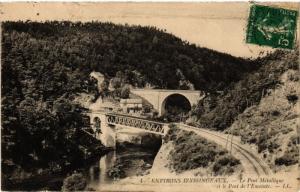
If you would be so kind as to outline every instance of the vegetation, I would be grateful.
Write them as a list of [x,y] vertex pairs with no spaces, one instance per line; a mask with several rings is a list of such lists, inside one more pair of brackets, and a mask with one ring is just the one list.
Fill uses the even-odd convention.
[[239,160],[236,159],[228,154],[226,155],[225,155],[218,157],[216,161],[213,165],[213,168],[212,168],[215,175],[229,175],[235,172],[235,167],[239,165],[240,164]]
[[300,94],[300,90],[299,77],[299,71],[290,69],[283,73],[279,79],[281,83],[275,87],[277,88],[267,90],[263,98],[261,99],[259,104],[249,107],[241,114],[239,114],[237,118],[230,128],[226,129],[226,132],[236,135],[241,135],[241,142],[252,144],[257,146],[257,150],[275,172],[285,168],[281,165],[289,166],[299,162],[299,157],[298,155],[299,151],[296,146],[299,115],[297,106],[299,101],[295,100],[291,101],[288,96]]
[[[108,169],[106,173],[108,177],[113,178],[111,179],[118,180],[127,177],[136,176],[140,176],[144,175],[149,174],[152,163],[154,158],[157,151],[154,152],[153,149],[149,149],[152,150],[146,153],[141,152],[141,150],[136,146],[132,146],[128,148],[128,145],[122,145],[125,143],[122,143],[118,148],[118,155],[115,162],[113,166]],[[142,151],[146,149],[143,147]],[[124,152],[122,151],[125,150]]]
[[117,72],[121,71],[123,77],[127,83],[138,87],[142,87],[147,83],[160,88],[164,88],[177,89],[184,80],[191,82],[198,89],[208,90],[211,89],[219,89],[227,85],[231,82],[240,80],[245,72],[255,69],[255,65],[250,61],[196,46],[183,41],[174,35],[168,34],[154,27],[129,26],[117,25],[110,23],[94,23],[48,22],[44,23],[30,22],[7,22],[3,24],[3,55],[7,58],[15,59],[14,54],[18,53],[25,56],[18,61],[26,60],[34,65],[38,61],[41,67],[47,64],[52,65],[56,64],[59,67],[67,67],[72,74],[76,71],[81,74],[77,80],[83,82],[92,70],[100,72],[108,77],[117,77]]
[[[253,62],[255,62],[261,66],[254,72],[247,73],[239,82],[232,84],[220,92],[212,92],[209,94],[195,106],[193,106],[190,116],[195,119],[195,122],[202,127],[210,127],[219,130],[223,130],[227,128],[232,124],[239,114],[243,112],[247,108],[254,105],[257,105],[266,94],[270,90],[274,89],[280,85],[280,76],[289,69],[298,70],[299,49],[289,52],[278,50],[271,54],[263,58],[259,58]],[[286,97],[291,103],[295,103],[298,98],[294,93]]]
[[[80,141],[81,135],[78,130],[87,125],[86,118],[83,114],[86,110],[72,101],[78,93],[86,92],[97,94],[96,84],[87,77],[83,77],[83,73],[77,68],[73,68],[72,63],[62,63],[60,59],[60,55],[63,51],[58,47],[41,39],[44,34],[40,34],[39,39],[30,35],[29,33],[19,32],[8,23],[4,24],[2,40],[2,81],[1,110],[2,124],[1,128],[2,162],[2,172],[3,186],[6,187],[7,181],[14,178],[18,179],[23,178],[22,172],[34,174],[38,174],[42,170],[49,170],[48,173],[62,169],[68,165],[78,166],[84,158],[85,154]],[[93,147],[102,145],[98,141]],[[13,173],[18,169],[19,176]]]
[[188,132],[183,130],[175,129],[174,124],[170,129],[169,133],[166,137],[166,142],[173,142],[174,148],[169,155],[171,159],[170,167],[178,173],[188,170],[199,168],[206,168],[211,172],[216,175],[230,175],[234,173],[234,172],[240,164],[239,160],[236,159],[230,155],[227,150],[223,149],[219,146],[214,143],[207,141],[206,139],[199,136],[193,132]]
[[82,191],[86,188],[87,184],[86,180],[82,174],[78,173],[75,173],[73,174],[65,179],[64,178],[62,189],[62,191]]
[[298,136],[293,136],[295,137],[291,137],[289,142],[288,144],[288,148],[283,155],[284,156],[279,157],[275,159],[275,165],[283,165],[287,166],[297,164],[299,161],[299,147],[297,146],[298,144],[297,142]]
[[107,171],[107,175],[111,178],[115,179],[113,180],[121,179],[126,177],[126,174],[124,170],[124,165],[122,163],[118,163],[115,165]]
[[[2,146],[3,162],[8,162],[19,165],[25,169],[32,167],[49,167],[49,162],[58,161],[73,161],[64,159],[70,156],[85,156],[79,147],[79,140],[73,139],[75,130],[85,126],[84,109],[73,103],[74,98],[80,93],[93,93],[95,97],[107,94],[109,82],[105,80],[100,86],[100,91],[98,92],[96,82],[88,78],[92,71],[102,72],[109,79],[114,78],[115,94],[122,98],[127,98],[129,90],[128,83],[141,88],[147,84],[160,88],[193,88],[207,90],[218,89],[241,79],[244,73],[255,69],[253,62],[196,46],[183,41],[173,35],[165,33],[153,27],[129,26],[116,25],[111,23],[94,23],[48,22],[43,23],[29,22],[3,22],[2,46]],[[74,157],[74,163],[80,161]]]
[[111,79],[110,82],[110,83],[114,90],[113,91],[113,96],[116,97],[124,99],[126,99],[128,98],[130,93],[130,88],[128,83],[127,85],[128,81],[129,83],[127,75],[121,71],[119,71],[115,74],[117,75]]

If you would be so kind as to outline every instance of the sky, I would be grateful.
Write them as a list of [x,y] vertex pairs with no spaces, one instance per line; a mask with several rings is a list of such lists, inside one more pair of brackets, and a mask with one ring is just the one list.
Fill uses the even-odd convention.
[[[184,40],[186,40],[199,46],[209,48],[241,57],[257,57],[261,51],[267,52],[275,50],[264,46],[259,46],[245,43],[246,31],[250,5],[249,3],[208,3],[71,3],[18,3],[0,4],[1,21],[10,20],[34,20],[41,21],[50,20],[95,21],[111,22],[119,24],[123,24],[149,26],[155,26],[179,37]],[[299,10],[299,3],[290,4],[286,3],[276,4],[271,5],[276,6]]]

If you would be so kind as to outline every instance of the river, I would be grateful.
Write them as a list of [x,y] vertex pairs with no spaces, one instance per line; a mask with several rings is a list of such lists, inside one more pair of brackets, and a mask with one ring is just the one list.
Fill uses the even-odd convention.
[[17,185],[13,186],[11,190],[24,190],[28,191],[47,190],[52,190],[56,191],[61,189],[64,179],[69,175],[75,172],[79,172],[83,174],[87,181],[87,188],[91,189],[96,190],[103,184],[117,184],[120,178],[116,177],[111,177],[107,174],[111,168],[116,167],[120,170],[122,174],[122,178],[138,175],[142,175],[146,173],[151,169],[153,162],[158,150],[150,150],[145,148],[139,147],[130,146],[125,149],[120,149],[115,151],[111,151],[103,156],[96,158],[94,160],[85,162],[82,167],[66,172],[53,175],[44,176],[37,179],[28,181],[16,186]]
[[150,171],[157,151],[150,150],[141,148],[134,147],[132,148],[127,148],[126,150],[118,151],[112,151],[105,155],[101,157],[98,161],[91,165],[90,165],[88,169],[85,169],[84,174],[88,182],[88,188],[96,190],[103,184],[117,184],[119,179],[118,174],[115,178],[114,175],[110,176],[108,174],[112,169],[115,170],[113,173],[117,172],[118,173],[120,168],[121,176],[122,178],[134,176],[140,176],[146,174]]

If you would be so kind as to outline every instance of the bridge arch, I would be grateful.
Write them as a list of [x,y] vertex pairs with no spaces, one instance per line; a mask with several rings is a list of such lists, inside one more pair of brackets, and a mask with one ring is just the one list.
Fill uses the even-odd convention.
[[167,112],[171,113],[178,112],[178,113],[187,112],[191,110],[192,105],[190,100],[184,94],[178,93],[173,93],[165,97],[161,104],[161,115],[163,115],[167,113]]
[[164,112],[165,101],[168,97],[174,94],[178,94],[184,96],[189,102],[191,106],[198,103],[199,100],[203,99],[205,95],[204,92],[197,90],[176,90],[156,89],[132,89],[131,92],[132,93],[141,97],[146,100],[151,104],[152,104],[153,108],[157,110],[159,116],[163,115],[165,111]]

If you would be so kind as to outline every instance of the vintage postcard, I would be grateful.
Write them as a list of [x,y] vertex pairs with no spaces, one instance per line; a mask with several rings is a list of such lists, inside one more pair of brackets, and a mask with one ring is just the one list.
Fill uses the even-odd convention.
[[299,13],[300,3],[208,2],[181,3],[137,2],[109,3],[68,3],[58,2],[22,3],[0,3],[1,39],[1,191],[70,191],[191,192],[299,192],[300,175],[299,171],[300,93],[299,48]]

